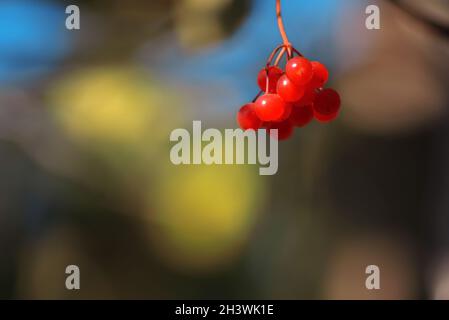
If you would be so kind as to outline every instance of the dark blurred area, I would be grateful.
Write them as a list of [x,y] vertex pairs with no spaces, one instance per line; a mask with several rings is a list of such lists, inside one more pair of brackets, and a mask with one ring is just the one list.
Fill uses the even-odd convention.
[[[173,166],[169,159],[169,133],[176,128],[191,128],[192,120],[202,120],[204,127],[235,128],[235,111],[257,94],[256,76],[272,49],[281,42],[277,26],[273,0],[110,0],[65,2],[46,0],[0,0],[0,298],[65,299],[216,299],[449,299],[449,38],[449,3],[443,0],[371,1],[328,0],[306,1],[282,0],[283,14],[290,40],[305,56],[324,62],[331,71],[331,84],[342,93],[343,109],[341,117],[329,127],[314,123],[280,146],[279,174],[262,178],[254,166]],[[65,266],[75,264],[81,268],[81,290],[71,292],[65,288]],[[365,267],[374,264],[381,268],[381,291],[368,291],[365,287]],[[66,5],[77,4],[81,11],[81,30],[65,29]],[[375,2],[381,9],[381,30],[367,30],[365,8]]]

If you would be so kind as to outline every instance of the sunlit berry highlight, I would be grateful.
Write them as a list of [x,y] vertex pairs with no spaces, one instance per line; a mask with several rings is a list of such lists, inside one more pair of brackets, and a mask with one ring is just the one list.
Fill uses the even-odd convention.
[[256,113],[260,120],[268,122],[273,121],[279,120],[284,114],[286,106],[286,104],[279,95],[275,94],[265,94],[257,99],[255,109]]
[[313,69],[312,65],[309,60],[303,57],[295,57],[288,61],[286,68],[286,73],[289,79],[294,82],[298,86],[304,86],[312,80],[313,74]]
[[277,92],[282,99],[287,102],[291,102],[291,103],[299,101],[304,95],[304,87],[295,85],[286,75],[283,75],[279,80],[277,86]]

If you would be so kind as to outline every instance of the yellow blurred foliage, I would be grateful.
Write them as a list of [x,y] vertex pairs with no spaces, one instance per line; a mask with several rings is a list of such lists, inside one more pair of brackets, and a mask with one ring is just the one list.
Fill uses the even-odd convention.
[[71,137],[78,142],[87,143],[122,143],[133,144],[142,142],[149,139],[155,139],[161,130],[156,118],[166,99],[161,88],[157,88],[152,84],[139,71],[129,68],[114,67],[116,68],[97,68],[79,71],[56,84],[50,94],[50,102],[57,120]]
[[154,241],[164,256],[178,267],[196,270],[212,269],[231,261],[238,253],[248,236],[263,195],[263,186],[256,171],[246,166],[210,166],[202,165],[171,168],[169,175],[162,181],[158,191],[157,204],[157,211],[155,218],[156,229],[160,231]]

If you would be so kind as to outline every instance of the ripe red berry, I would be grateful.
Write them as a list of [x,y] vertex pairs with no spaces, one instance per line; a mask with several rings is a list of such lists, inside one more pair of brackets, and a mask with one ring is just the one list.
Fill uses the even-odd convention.
[[280,119],[283,115],[285,111],[286,104],[279,95],[275,94],[265,94],[258,98],[255,104],[256,104],[255,109],[256,113],[260,120],[268,122],[271,121],[276,121]]
[[309,85],[308,84],[305,88],[305,92],[303,97],[297,102],[296,101],[295,106],[305,106],[312,105],[314,102],[316,97],[316,93],[315,88],[314,88]]
[[313,69],[312,65],[308,59],[301,57],[296,57],[288,61],[286,68],[286,73],[289,78],[298,86],[304,86],[312,79],[313,75]]
[[286,103],[285,106],[285,110],[283,114],[280,119],[279,119],[274,122],[281,122],[286,120],[290,117],[293,107],[293,105],[289,103]]
[[315,111],[314,112],[314,116],[318,121],[322,123],[326,123],[330,122],[334,120],[338,117],[338,112],[334,114],[328,115],[324,115],[320,114]]
[[270,131],[276,129],[278,130],[278,134],[277,136],[278,140],[286,140],[292,136],[294,132],[294,128],[292,124],[288,121],[284,121],[282,122],[276,122],[270,123],[267,127],[267,129],[270,135],[274,137],[274,132]]
[[319,62],[314,61],[314,62],[310,63],[312,64],[313,74],[312,80],[311,80],[309,85],[314,88],[322,88],[326,83],[328,81],[329,73],[327,69],[324,65]]
[[296,102],[300,100],[304,95],[304,87],[295,85],[286,75],[283,75],[279,80],[277,84],[277,92],[285,102]]
[[293,125],[297,127],[303,127],[310,123],[313,120],[314,116],[314,111],[312,105],[302,106],[297,106],[295,105],[292,109],[292,111],[289,119],[292,124]]
[[339,94],[335,90],[331,89],[325,89],[317,94],[314,105],[314,112],[315,116],[319,121],[324,122],[328,122],[336,118],[340,109],[341,104],[341,100]]
[[262,127],[262,122],[257,116],[255,112],[255,104],[253,103],[249,103],[245,105],[239,110],[239,111],[237,115],[237,121],[240,127],[244,130],[251,130],[249,129],[257,130]]
[[263,91],[266,92],[266,88],[267,74],[268,72],[269,82],[269,93],[275,93],[278,80],[283,75],[283,71],[279,67],[273,66],[271,66],[267,68],[269,69],[264,68],[259,72],[257,80],[259,88]]

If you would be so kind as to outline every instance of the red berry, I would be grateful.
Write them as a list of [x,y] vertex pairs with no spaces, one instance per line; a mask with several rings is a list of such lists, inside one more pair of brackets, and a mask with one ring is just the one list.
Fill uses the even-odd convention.
[[339,94],[333,89],[324,89],[317,94],[315,101],[314,107],[317,112],[324,115],[329,115],[334,114],[338,112],[340,108],[341,102]]
[[286,120],[290,117],[293,107],[293,105],[289,103],[286,103],[285,106],[285,110],[281,118],[275,121],[276,122],[281,122]]
[[278,140],[286,140],[292,136],[294,131],[294,128],[292,124],[288,121],[285,121],[281,122],[276,122],[270,123],[267,127],[267,129],[270,135],[274,137],[274,132],[270,131],[276,129],[278,130],[278,134],[277,136]]
[[255,109],[256,113],[260,120],[269,122],[270,121],[275,121],[280,119],[283,115],[285,111],[286,104],[279,95],[275,94],[265,94],[258,98],[255,104],[256,104]]
[[278,80],[283,75],[283,71],[279,67],[273,66],[271,66],[267,68],[269,69],[264,68],[259,72],[257,80],[259,88],[263,91],[265,92],[266,90],[267,73],[268,71],[269,81],[269,93],[275,93]]
[[311,63],[306,59],[302,57],[296,57],[288,61],[286,68],[286,73],[289,78],[298,86],[303,86],[307,84],[311,80],[313,76],[313,68]]
[[308,84],[305,88],[305,92],[303,97],[297,102],[296,101],[295,106],[305,106],[312,105],[314,102],[316,97],[316,93],[315,88],[314,88],[309,85]]
[[250,129],[257,130],[262,127],[262,122],[257,116],[255,112],[255,104],[253,103],[249,103],[245,105],[244,105],[239,111],[237,115],[237,121],[240,127],[244,130],[248,130]]
[[329,73],[327,69],[324,65],[319,62],[315,62],[310,63],[312,64],[313,74],[312,80],[311,80],[309,85],[314,88],[322,88],[326,83],[328,79],[329,75]]
[[320,122],[323,123],[327,123],[332,121],[338,117],[338,112],[334,114],[330,115],[324,115],[320,114],[315,111],[314,114],[315,118]]
[[327,122],[332,120],[336,118],[341,106],[341,100],[339,94],[335,90],[331,89],[325,89],[317,94],[314,105],[314,110],[315,116],[319,121],[323,122]]
[[295,102],[300,100],[304,95],[304,87],[295,85],[286,75],[283,75],[279,80],[277,84],[277,92],[285,102]]
[[314,115],[314,111],[312,105],[302,106],[296,106],[296,104],[293,108],[289,119],[292,124],[293,125],[297,127],[303,127],[310,123],[313,119]]

